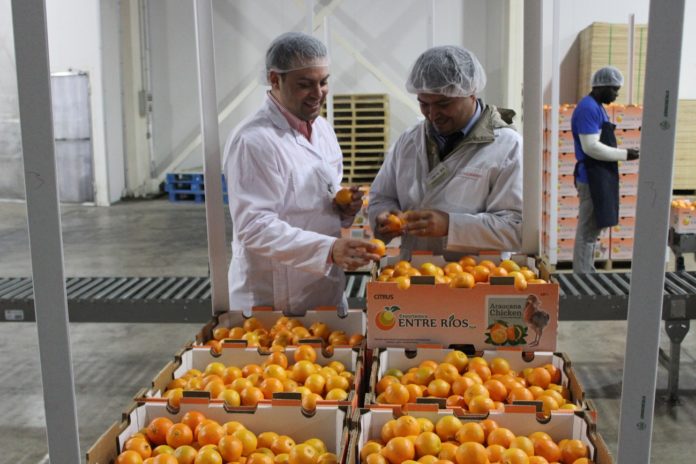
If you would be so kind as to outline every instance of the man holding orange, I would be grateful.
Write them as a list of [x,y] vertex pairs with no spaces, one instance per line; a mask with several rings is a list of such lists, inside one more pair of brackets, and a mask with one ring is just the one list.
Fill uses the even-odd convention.
[[427,50],[415,61],[406,84],[407,90],[416,95],[425,119],[405,131],[392,147],[371,187],[368,212],[371,225],[377,237],[387,241],[402,235],[402,255],[407,256],[410,251],[421,250],[441,254],[447,251],[474,253],[484,250],[515,251],[521,247],[522,203],[522,138],[511,125],[512,111],[501,111],[477,97],[486,84],[485,71],[474,54],[458,46],[439,46]]
[[379,258],[374,252],[377,247],[366,240],[339,239],[341,227],[349,227],[362,204],[362,193],[356,188],[352,189],[351,201],[337,203],[334,198],[342,180],[342,154],[333,130],[325,119],[319,116],[328,91],[329,61],[326,47],[312,36],[299,33],[286,33],[275,39],[267,50],[265,76],[271,88],[261,108],[237,127],[229,137],[225,149],[224,170],[226,174],[233,231],[232,258],[228,276],[231,310],[247,310],[254,306],[271,306],[288,314],[299,315],[318,306],[335,306],[341,310],[348,308],[344,294],[345,276],[343,270],[357,268]]

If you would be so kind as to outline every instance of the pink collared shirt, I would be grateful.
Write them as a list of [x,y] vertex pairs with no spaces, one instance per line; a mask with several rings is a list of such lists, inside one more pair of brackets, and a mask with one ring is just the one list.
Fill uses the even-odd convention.
[[302,120],[287,110],[273,95],[269,90],[268,95],[275,104],[286,119],[291,127],[301,133],[307,140],[311,142],[312,123],[307,121]]

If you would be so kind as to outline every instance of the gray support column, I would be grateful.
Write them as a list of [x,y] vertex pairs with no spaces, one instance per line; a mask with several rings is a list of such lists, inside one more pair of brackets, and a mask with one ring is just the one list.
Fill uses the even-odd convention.
[[206,217],[213,314],[229,311],[229,301],[227,279],[227,254],[225,228],[225,209],[223,204],[221,155],[218,126],[213,36],[212,9],[211,0],[194,0],[194,11],[199,89],[202,146],[204,155],[204,172]]
[[655,274],[651,270],[655,264],[665,262],[673,165],[684,12],[684,0],[672,0],[668,2],[650,1],[650,8],[640,165],[636,220],[636,230],[628,311],[628,332],[624,365],[618,451],[618,463],[623,464],[649,463],[651,446],[661,317],[663,300],[664,273]]
[[45,5],[43,0],[12,0],[12,8],[17,76],[29,235],[31,254],[35,305],[50,461],[54,463],[80,463],[80,452],[73,375],[69,337],[67,301],[64,283],[62,236],[56,177],[49,65]]
[[538,254],[540,247],[542,189],[541,163],[542,159],[543,82],[542,75],[543,64],[542,57],[543,6],[541,0],[526,0],[524,4],[524,63],[522,109],[524,121],[523,133],[524,145],[523,168],[524,166],[522,252],[529,254]]

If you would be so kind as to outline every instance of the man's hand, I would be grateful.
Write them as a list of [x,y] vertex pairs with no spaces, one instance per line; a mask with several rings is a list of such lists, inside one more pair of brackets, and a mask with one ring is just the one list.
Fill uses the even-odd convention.
[[387,243],[394,238],[403,234],[404,230],[404,221],[402,220],[403,212],[396,210],[386,211],[379,214],[376,218],[376,224],[375,237],[380,239]]
[[405,213],[404,217],[406,221],[406,232],[412,235],[424,237],[442,237],[448,235],[449,225],[449,214],[439,210],[417,210]]
[[630,160],[628,161],[639,159],[639,149],[629,148],[627,150],[627,160]]
[[352,186],[343,190],[349,190],[352,194],[350,202],[342,204],[338,202],[334,198],[334,205],[341,215],[342,219],[355,216],[359,212],[363,205],[363,200],[364,192],[360,190],[358,186]]
[[346,239],[341,238],[335,241],[331,251],[333,262],[339,266],[347,270],[354,270],[367,264],[371,261],[378,261],[381,257],[376,253],[379,246],[366,240]]

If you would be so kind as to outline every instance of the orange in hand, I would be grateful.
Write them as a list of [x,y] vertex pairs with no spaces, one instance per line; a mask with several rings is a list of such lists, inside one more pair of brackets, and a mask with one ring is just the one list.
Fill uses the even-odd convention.
[[353,200],[353,191],[347,188],[343,188],[338,191],[335,197],[335,200],[338,205],[346,205],[350,204]]
[[389,214],[387,217],[386,223],[385,225],[389,231],[394,232],[399,232],[403,229],[404,225],[404,221],[398,216],[394,214]]
[[373,244],[376,245],[376,250],[373,251],[374,254],[376,254],[381,257],[385,256],[386,252],[386,246],[385,244],[382,240],[374,238],[369,241]]

